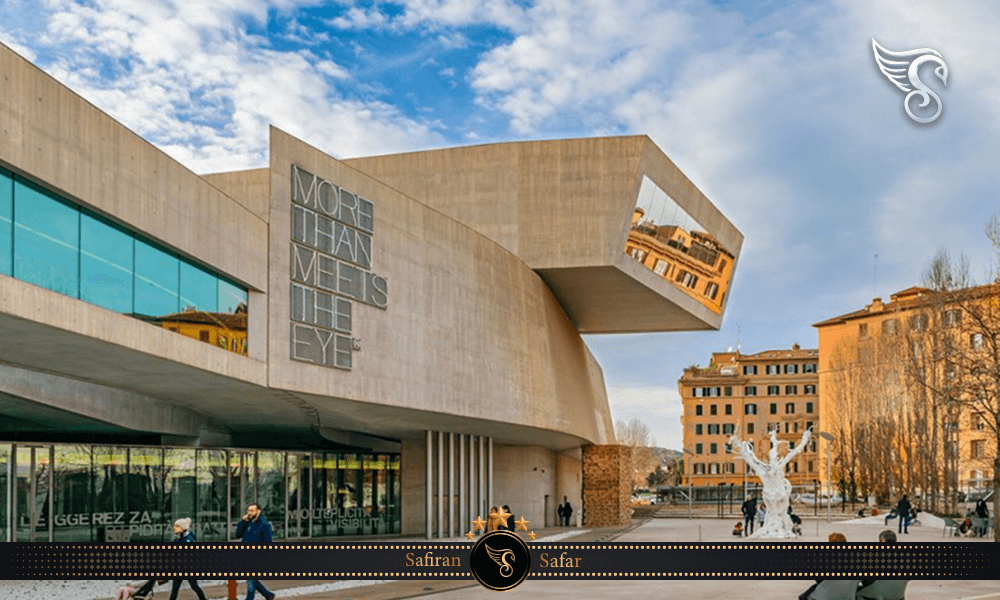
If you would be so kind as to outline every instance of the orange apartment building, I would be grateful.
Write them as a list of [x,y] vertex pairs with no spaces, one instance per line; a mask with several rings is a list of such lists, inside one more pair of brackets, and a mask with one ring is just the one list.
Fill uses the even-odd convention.
[[651,221],[643,219],[645,212],[640,206],[634,212],[626,244],[625,252],[659,276],[669,281],[715,313],[721,313],[731,279],[735,258],[719,241],[704,231],[687,231],[679,226],[666,224],[656,225]]
[[[821,474],[817,454],[820,414],[818,384],[819,351],[815,349],[801,349],[796,343],[791,349],[773,350],[747,355],[736,352],[713,353],[708,368],[688,367],[678,382],[684,409],[682,420],[684,431],[684,485],[704,486],[738,484],[744,483],[745,462],[729,451],[728,440],[735,431],[745,440],[753,440],[758,456],[770,449],[769,431],[776,428],[779,440],[787,441],[793,448],[808,427],[813,427],[813,436],[805,450],[786,466],[787,477],[793,486],[814,484]],[[745,473],[748,484],[761,483],[751,472]]]
[[[835,415],[846,411],[845,402],[858,400],[858,389],[872,388],[876,392],[859,400],[865,403],[885,403],[891,406],[910,406],[919,396],[919,386],[907,374],[907,368],[927,369],[923,377],[937,377],[935,387],[947,388],[950,382],[968,376],[967,369],[975,368],[976,352],[987,347],[982,333],[977,332],[970,319],[951,299],[957,294],[975,298],[974,302],[996,302],[1000,295],[996,286],[984,286],[943,294],[921,287],[914,286],[891,295],[888,304],[877,298],[864,308],[816,323],[819,340],[820,417],[839,439],[841,428]],[[938,440],[938,457],[942,462],[955,461],[956,480],[945,485],[961,491],[983,490],[992,485],[996,447],[995,436],[985,421],[966,408],[941,418],[944,422]],[[941,358],[944,335],[948,336],[962,358],[953,362]],[[837,481],[838,447],[833,444],[833,479]],[[898,452],[902,460],[909,460],[906,450],[900,442]],[[824,479],[826,454],[821,456]],[[919,486],[919,482],[910,482],[910,487]],[[960,390],[964,386],[952,385],[953,389]],[[898,418],[902,411],[893,411]],[[879,363],[874,367],[866,363]]]

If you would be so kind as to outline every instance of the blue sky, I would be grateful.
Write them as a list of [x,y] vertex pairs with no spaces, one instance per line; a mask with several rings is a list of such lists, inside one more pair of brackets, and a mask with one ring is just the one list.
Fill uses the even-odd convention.
[[[282,0],[1,0],[0,40],[199,173],[266,165],[267,126],[270,122],[337,156],[346,157],[487,142],[623,134],[648,134],[747,237],[723,326],[718,332],[592,336],[586,340],[603,366],[613,415],[646,419],[659,445],[681,448],[680,406],[675,383],[686,365],[707,364],[710,353],[741,345],[744,352],[818,343],[812,324],[920,282],[923,267],[940,246],[968,256],[980,281],[994,258],[982,230],[989,216],[999,209],[1000,77],[1000,5],[992,0],[770,2],[610,0],[406,0],[383,2]],[[951,71],[946,89],[927,70],[922,76],[944,101],[944,115],[932,126],[918,127],[902,114],[902,93],[882,78],[872,57],[871,38],[894,52],[929,47],[941,52]]]

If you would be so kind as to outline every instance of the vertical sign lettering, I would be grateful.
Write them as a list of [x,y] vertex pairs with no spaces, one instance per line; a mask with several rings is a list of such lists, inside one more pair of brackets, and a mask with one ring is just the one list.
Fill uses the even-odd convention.
[[290,353],[292,359],[347,370],[351,369],[354,344],[352,336],[353,301],[385,310],[388,304],[388,286],[385,278],[372,272],[374,224],[374,207],[370,201],[362,197],[293,165],[291,171],[292,180],[290,294],[291,315],[290,332],[291,336]]

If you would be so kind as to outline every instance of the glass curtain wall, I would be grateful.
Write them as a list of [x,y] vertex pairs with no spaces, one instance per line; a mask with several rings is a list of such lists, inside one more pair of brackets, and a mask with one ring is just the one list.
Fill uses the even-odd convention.
[[272,524],[275,540],[400,533],[399,454],[377,455],[240,450],[57,444],[16,444],[0,442],[0,541],[115,542],[166,542],[172,538],[172,524],[177,518],[190,517],[199,541],[226,541],[234,534],[236,525],[250,502],[259,502],[265,515]]
[[196,474],[197,520],[193,517],[196,539],[200,541],[226,541],[228,537],[228,528],[226,515],[227,499],[227,471],[226,452],[222,450],[198,450],[196,460]]
[[55,457],[53,514],[54,542],[70,542],[91,541],[91,522],[93,493],[92,480],[93,466],[90,446],[72,445],[57,445],[54,449]]
[[140,236],[126,228],[94,214],[53,192],[0,168],[0,273],[124,314],[239,354],[247,354],[247,290]]
[[257,496],[256,500],[260,505],[262,513],[272,525],[273,540],[283,540],[286,536],[285,520],[286,494],[285,461],[285,453],[259,451],[257,455]]
[[255,468],[255,453],[242,451],[230,451],[228,461],[229,500],[230,504],[229,514],[230,536],[234,536],[236,527],[241,519],[250,503],[256,498],[255,480],[254,476]]
[[192,523],[197,523],[196,514],[197,487],[196,482],[196,449],[184,448],[170,448],[165,450],[163,471],[164,475],[164,516],[163,520],[168,530],[166,539],[172,539],[172,525],[178,519],[191,517]]
[[129,542],[159,542],[170,538],[172,532],[164,517],[164,450],[160,448],[129,448],[128,485],[128,520]]

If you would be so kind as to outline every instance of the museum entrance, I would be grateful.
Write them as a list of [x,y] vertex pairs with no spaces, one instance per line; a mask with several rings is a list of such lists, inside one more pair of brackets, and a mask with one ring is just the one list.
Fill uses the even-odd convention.
[[274,541],[324,537],[399,533],[401,528],[399,472],[401,456],[268,450],[18,443],[0,441],[0,542],[166,542],[173,538],[172,525],[179,518],[190,518],[197,540],[204,542],[235,541],[236,526],[251,502],[258,502],[272,526]]

